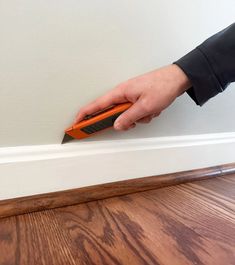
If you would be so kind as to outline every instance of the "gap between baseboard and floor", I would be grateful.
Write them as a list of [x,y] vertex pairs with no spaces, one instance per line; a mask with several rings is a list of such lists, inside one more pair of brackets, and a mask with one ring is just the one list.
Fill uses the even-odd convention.
[[156,176],[164,174],[202,168],[231,163],[235,161],[235,133],[219,133],[217,134],[187,135],[181,136],[164,137],[132,139],[105,141],[83,142],[78,142],[60,145],[22,146],[14,147],[0,148],[0,200],[4,200],[67,190],[87,187],[96,185],[100,185],[150,176]]

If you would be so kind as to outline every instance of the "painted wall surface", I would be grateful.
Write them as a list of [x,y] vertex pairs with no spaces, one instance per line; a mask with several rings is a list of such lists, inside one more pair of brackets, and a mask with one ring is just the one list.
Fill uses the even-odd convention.
[[[180,57],[214,33],[234,22],[234,14],[235,4],[234,0],[199,0],[195,1],[177,0],[171,1],[155,0],[38,0],[0,0],[0,146],[30,145],[60,143],[63,135],[63,129],[70,125],[80,107],[95,98],[122,81],[172,62]],[[149,126],[139,126],[135,129],[126,133],[106,132],[89,140],[130,138],[209,133],[226,132],[235,131],[235,125],[232,114],[235,113],[235,86],[231,85],[225,92],[209,102],[203,108],[197,107],[187,95],[181,97],[157,119]]]

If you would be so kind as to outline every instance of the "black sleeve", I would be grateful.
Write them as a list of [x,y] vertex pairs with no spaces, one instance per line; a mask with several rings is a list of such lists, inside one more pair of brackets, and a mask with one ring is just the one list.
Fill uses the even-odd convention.
[[211,37],[197,47],[192,51],[174,63],[180,67],[186,74],[192,83],[192,87],[186,91],[190,96],[198,105],[202,105],[208,100],[224,90],[230,83],[235,81],[235,23]]

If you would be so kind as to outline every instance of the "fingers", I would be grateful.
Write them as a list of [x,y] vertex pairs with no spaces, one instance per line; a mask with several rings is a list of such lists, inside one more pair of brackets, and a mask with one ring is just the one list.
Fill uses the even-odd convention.
[[158,117],[161,113],[160,111],[159,113],[155,113],[153,116],[153,118]]
[[124,95],[125,94],[120,91],[122,90],[113,90],[105,95],[101,97],[84,107],[80,109],[79,113],[78,114],[75,119],[75,123],[77,123],[84,119],[85,116],[92,114],[96,112],[104,109],[114,104],[123,103],[127,101]]
[[131,125],[127,128],[122,131],[127,131],[136,127],[136,124],[133,124]]
[[137,121],[145,117],[145,116],[149,116],[149,115],[143,107],[142,99],[141,98],[127,110],[116,120],[114,124],[114,128],[117,130],[125,130],[127,129],[133,124]]
[[[146,124],[151,122],[153,118],[157,117],[161,114],[159,113],[154,113],[156,114],[149,115],[140,119],[135,122],[139,123]],[[121,130],[125,131],[136,127],[136,124],[134,123],[129,126],[125,127],[120,127],[120,129],[117,128],[115,124],[114,126],[116,130]]]
[[151,115],[150,115],[140,119],[140,120],[137,121],[137,123],[141,123],[146,124],[151,122],[153,118],[157,117],[161,114],[160,113],[156,113]]
[[137,123],[141,123],[145,124],[150,123],[154,116],[155,115],[150,115],[148,116],[147,116],[138,120]]

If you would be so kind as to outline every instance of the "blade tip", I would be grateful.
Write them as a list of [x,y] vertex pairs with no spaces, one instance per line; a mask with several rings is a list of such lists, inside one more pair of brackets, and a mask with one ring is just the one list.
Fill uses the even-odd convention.
[[65,133],[62,141],[61,144],[64,144],[74,139],[72,138],[74,137],[69,136],[71,135],[66,134]]

